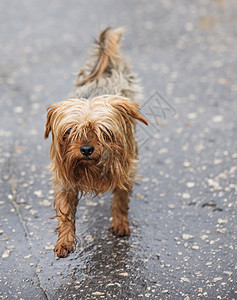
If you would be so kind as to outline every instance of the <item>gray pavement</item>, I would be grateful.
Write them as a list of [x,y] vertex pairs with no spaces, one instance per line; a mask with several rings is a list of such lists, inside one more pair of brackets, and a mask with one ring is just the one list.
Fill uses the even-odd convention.
[[[198,0],[116,1],[36,0],[8,1],[0,0],[0,149],[1,185],[0,208],[0,299],[218,299],[237,299],[237,266],[236,171],[237,147],[236,143],[237,85],[237,0]],[[115,27],[123,25],[126,29],[122,50],[131,60],[144,88],[142,111],[150,123],[148,132],[139,126],[138,138],[141,143],[139,169],[141,176],[139,184],[135,186],[130,205],[129,217],[132,235],[128,238],[115,238],[109,230],[111,219],[109,193],[93,200],[89,197],[81,200],[78,208],[76,229],[78,237],[77,250],[67,258],[56,260],[52,250],[57,238],[53,207],[53,192],[48,171],[50,142],[43,139],[46,111],[48,105],[65,99],[70,95],[77,71],[88,55],[88,50],[99,31],[109,25]],[[157,90],[164,98],[157,95]]]

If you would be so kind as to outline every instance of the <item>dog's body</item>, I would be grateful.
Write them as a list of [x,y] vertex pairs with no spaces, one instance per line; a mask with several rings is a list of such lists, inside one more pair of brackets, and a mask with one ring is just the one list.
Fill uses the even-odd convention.
[[81,70],[76,81],[73,98],[56,104],[49,106],[45,134],[46,139],[52,130],[52,142],[50,150],[51,164],[51,170],[53,174],[53,185],[55,189],[55,199],[54,203],[58,219],[58,240],[54,250],[59,257],[66,257],[68,253],[74,250],[75,242],[75,215],[78,202],[78,194],[92,193],[96,195],[110,190],[114,195],[111,209],[113,218],[112,230],[115,234],[121,236],[130,234],[127,216],[129,195],[135,182],[137,151],[137,144],[134,136],[135,118],[147,125],[147,121],[139,114],[139,105],[134,101],[139,101],[141,96],[140,88],[137,83],[135,75],[131,72],[129,67],[122,59],[119,49],[119,44],[122,32],[122,28],[114,29],[108,28],[100,33],[94,56]]

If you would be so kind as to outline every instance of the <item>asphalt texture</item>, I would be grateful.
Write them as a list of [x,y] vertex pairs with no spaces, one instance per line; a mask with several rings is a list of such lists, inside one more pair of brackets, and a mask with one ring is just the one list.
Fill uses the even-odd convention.
[[[116,1],[36,0],[8,1],[0,0],[0,7],[0,165],[1,169],[0,224],[0,299],[219,299],[237,299],[237,239],[236,199],[237,119],[237,0],[198,0]],[[117,27],[124,26],[126,30],[123,41],[123,53],[131,61],[144,89],[142,112],[149,122],[149,127],[145,130],[143,126],[138,127],[137,137],[140,143],[139,182],[134,188],[130,204],[129,217],[131,228],[131,236],[126,238],[115,238],[111,232],[110,193],[98,198],[88,197],[80,201],[77,212],[76,230],[78,238],[77,250],[67,258],[56,260],[53,250],[57,237],[53,206],[53,194],[48,167],[50,140],[43,139],[47,106],[66,99],[72,91],[76,74],[87,57],[93,41],[101,30],[108,26]]]

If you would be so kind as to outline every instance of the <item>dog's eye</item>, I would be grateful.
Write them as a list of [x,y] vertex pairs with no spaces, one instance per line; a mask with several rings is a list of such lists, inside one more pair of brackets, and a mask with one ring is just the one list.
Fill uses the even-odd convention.
[[72,130],[72,128],[69,129],[65,132],[64,137],[65,138],[69,136]]
[[104,140],[107,141],[114,141],[114,137],[112,132],[106,128],[106,131],[102,130]]

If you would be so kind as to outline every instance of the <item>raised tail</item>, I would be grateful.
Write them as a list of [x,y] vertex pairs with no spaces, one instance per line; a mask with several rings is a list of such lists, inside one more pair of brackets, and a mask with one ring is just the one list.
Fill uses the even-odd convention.
[[[80,80],[80,81],[76,84],[80,86],[85,84],[85,83],[93,81],[97,79],[107,71],[109,67],[116,67],[119,63],[121,56],[119,46],[122,34],[125,30],[122,28],[113,29],[109,27],[100,33],[97,42],[96,40],[97,47],[95,51],[96,62],[89,75]],[[79,74],[79,76],[81,75],[83,74]]]

